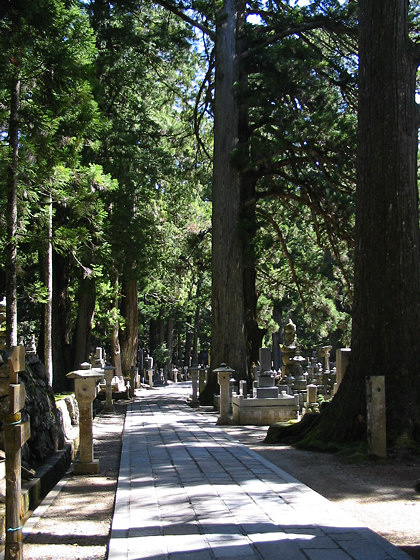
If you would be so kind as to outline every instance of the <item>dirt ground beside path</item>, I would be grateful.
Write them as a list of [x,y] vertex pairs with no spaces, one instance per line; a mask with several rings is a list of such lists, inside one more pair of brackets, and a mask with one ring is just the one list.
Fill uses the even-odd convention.
[[416,481],[420,479],[420,456],[404,460],[369,460],[353,463],[332,454],[301,450],[285,445],[267,445],[262,443],[267,431],[267,427],[230,426],[225,429],[233,438],[240,441],[320,494],[335,503],[371,529],[402,549],[414,558],[420,560],[420,495],[415,490]]
[[[420,559],[420,495],[414,491],[414,484],[420,477],[420,459],[403,462],[368,462],[347,464],[334,455],[297,450],[289,446],[262,444],[267,428],[253,427],[227,426],[226,430],[229,435],[243,443],[347,511],[369,527],[406,551],[414,558]],[[121,448],[121,436],[127,403],[118,401],[115,414],[102,414],[94,419],[94,437],[95,457],[100,459],[100,474],[87,476],[73,476],[70,471],[44,501],[24,527],[24,560],[106,560],[108,539],[112,517]],[[198,414],[210,414],[217,418],[217,414],[197,409]]]
[[24,526],[24,551],[23,555],[25,560],[104,560],[107,556],[107,547],[112,517],[121,450],[121,439],[127,403],[118,401],[114,413],[102,413],[95,418],[93,425],[95,458],[99,459],[100,471],[98,475],[82,475],[74,476],[70,470],[34,513]]

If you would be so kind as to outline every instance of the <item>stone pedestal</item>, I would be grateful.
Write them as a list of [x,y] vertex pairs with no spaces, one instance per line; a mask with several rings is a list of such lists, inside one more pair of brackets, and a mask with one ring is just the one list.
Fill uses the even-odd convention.
[[99,472],[99,461],[94,458],[93,443],[93,429],[92,425],[93,419],[93,408],[92,404],[96,394],[96,385],[98,381],[104,377],[104,374],[91,370],[88,363],[89,369],[83,369],[71,372],[66,376],[75,380],[75,393],[79,408],[79,461],[74,464],[74,474],[95,474]]
[[276,398],[246,398],[242,395],[237,395],[233,397],[232,407],[233,409],[233,423],[240,425],[249,425],[268,426],[277,422],[286,422],[290,420],[297,420],[299,417],[299,395],[290,396],[283,392]]

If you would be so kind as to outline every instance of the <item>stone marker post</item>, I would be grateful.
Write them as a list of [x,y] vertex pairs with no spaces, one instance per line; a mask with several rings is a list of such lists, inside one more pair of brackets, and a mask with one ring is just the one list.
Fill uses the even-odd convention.
[[206,369],[203,367],[201,367],[199,371],[199,392],[200,396],[201,394],[204,390],[206,382]]
[[138,369],[137,367],[131,365],[130,370],[130,386],[129,393],[131,398],[134,398],[135,394],[135,388],[137,387]]
[[99,472],[99,461],[94,459],[93,442],[93,407],[92,403],[96,396],[97,387],[96,386],[97,382],[104,377],[104,374],[90,369],[90,363],[81,364],[82,369],[68,373],[67,377],[75,380],[75,393],[79,408],[79,461],[74,464],[74,474],[95,474]]
[[366,379],[367,403],[367,427],[368,453],[380,457],[386,457],[387,453],[386,442],[386,414],[385,391],[385,376],[371,376]]
[[229,423],[229,393],[230,379],[231,375],[235,370],[229,368],[226,364],[222,363],[219,367],[213,370],[217,374],[217,378],[220,389],[220,415],[217,424],[221,425],[225,425]]
[[112,396],[112,380],[114,375],[115,367],[110,365],[106,365],[103,369],[105,378],[106,386],[106,402],[104,408],[105,411],[110,412],[114,412],[114,406]]
[[194,365],[190,367],[189,368],[189,372],[191,377],[192,383],[192,397],[190,403],[191,407],[195,407],[199,406],[198,393],[198,382],[199,372],[201,368],[200,366]]
[[148,375],[149,387],[152,388],[153,388],[153,368],[149,368],[147,371]]
[[317,389],[318,389],[317,385],[313,384],[308,384],[307,387],[307,402],[308,404],[312,404],[317,403]]
[[6,531],[5,546],[5,560],[22,560],[23,556],[21,506],[21,449],[23,445],[30,437],[30,423],[21,421],[21,411],[24,406],[26,397],[25,386],[18,381],[18,373],[25,369],[25,349],[22,345],[13,348],[11,357],[9,359],[10,376],[9,395],[9,412],[3,418],[5,436],[6,468],[6,512],[5,527]]
[[334,387],[334,394],[336,393],[342,381],[348,365],[350,359],[351,353],[351,348],[341,348],[336,350],[336,381]]

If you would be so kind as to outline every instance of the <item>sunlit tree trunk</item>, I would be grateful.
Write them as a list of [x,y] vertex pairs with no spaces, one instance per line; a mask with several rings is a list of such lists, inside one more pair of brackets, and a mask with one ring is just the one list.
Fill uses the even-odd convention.
[[18,77],[14,77],[11,84],[10,93],[11,93],[9,127],[9,144],[10,154],[8,167],[7,188],[7,208],[6,212],[7,232],[6,265],[6,328],[7,346],[12,347],[17,345],[17,241],[16,237],[17,233],[17,188],[18,166],[18,137],[19,133],[18,124],[18,117],[20,90],[20,81]]
[[129,375],[130,367],[135,366],[136,362],[138,345],[138,289],[137,280],[134,278],[123,281],[123,294],[121,308],[121,312],[125,322],[125,330],[120,332],[121,354],[122,369],[125,375]]
[[45,273],[45,283],[47,291],[47,300],[44,307],[44,364],[49,385],[53,386],[53,368],[52,345],[52,316],[53,284],[52,240],[53,205],[51,193],[49,193],[47,203],[48,213],[46,248],[44,265]]
[[[241,215],[241,179],[239,170],[234,157],[238,147],[239,105],[235,87],[239,79],[239,65],[237,51],[238,12],[243,3],[233,0],[225,0],[218,18],[216,46],[216,63],[214,117],[214,144],[212,210],[212,322],[211,365],[212,369],[224,362],[234,369],[237,377],[247,377],[247,358],[244,299],[244,275],[243,252],[240,221]],[[205,390],[200,397],[202,401],[211,401],[212,395],[217,389],[217,382],[214,375],[210,375]]]
[[121,377],[123,374],[122,368],[121,351],[119,337],[119,323],[118,319],[119,299],[119,281],[117,276],[114,280],[114,306],[112,311],[113,315],[113,319],[111,327],[111,344],[112,360],[112,364],[115,368],[115,375]]

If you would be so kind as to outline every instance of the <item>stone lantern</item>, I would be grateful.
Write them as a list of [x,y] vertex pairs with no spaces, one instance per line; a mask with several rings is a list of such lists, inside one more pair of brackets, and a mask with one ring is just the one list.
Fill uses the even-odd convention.
[[224,363],[222,363],[219,367],[213,370],[217,374],[217,378],[220,389],[220,415],[217,424],[224,425],[229,423],[229,393],[230,379],[235,370],[231,368]]
[[104,374],[97,370],[92,370],[89,363],[83,363],[80,370],[73,371],[67,374],[67,378],[74,379],[75,385],[75,394],[79,407],[79,460],[74,466],[74,474],[95,474],[99,472],[99,461],[94,459],[93,446],[93,431],[92,427],[93,419],[93,402],[97,393],[97,382],[103,378]]

